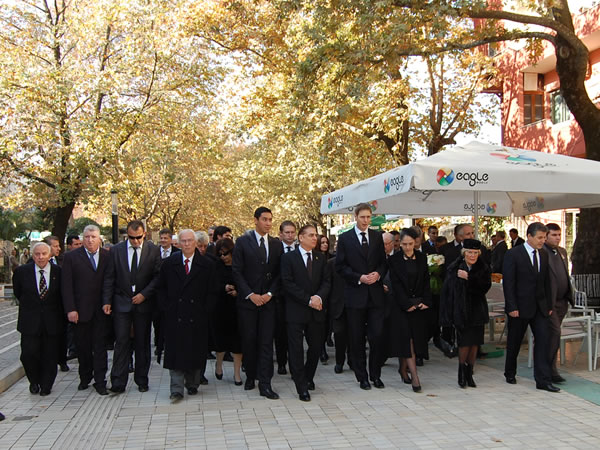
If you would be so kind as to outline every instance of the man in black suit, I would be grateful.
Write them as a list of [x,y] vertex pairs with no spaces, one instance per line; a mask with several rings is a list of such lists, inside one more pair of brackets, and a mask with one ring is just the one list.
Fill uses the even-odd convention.
[[128,239],[110,248],[111,266],[104,278],[103,302],[105,311],[112,315],[115,337],[115,345],[111,375],[111,391],[117,393],[124,392],[128,381],[131,341],[130,334],[133,325],[133,339],[135,354],[134,380],[140,392],[148,392],[148,376],[151,360],[150,344],[152,315],[155,308],[155,293],[161,262],[160,249],[151,242],[144,241],[146,234],[144,224],[137,219],[128,223],[127,228]]
[[525,243],[524,239],[518,236],[518,230],[515,228],[513,228],[509,230],[509,234],[511,239],[511,248],[514,248]]
[[560,345],[561,328],[562,322],[568,311],[569,304],[574,305],[574,302],[568,268],[568,258],[566,249],[560,247],[561,235],[561,229],[559,225],[555,223],[550,223],[546,225],[548,231],[544,247],[549,256],[550,283],[551,289],[551,297],[553,301],[552,313],[550,316],[550,352],[552,375],[552,382],[557,383],[567,381],[558,373],[557,364],[557,356]]
[[274,296],[279,295],[280,285],[280,276],[279,271],[282,246],[280,241],[267,235],[272,227],[272,213],[267,207],[259,207],[254,214],[255,229],[248,231],[237,239],[233,257],[232,270],[237,289],[238,323],[241,335],[245,371],[247,376],[245,390],[255,389],[255,381],[258,377],[260,395],[272,399],[278,399],[279,395],[272,390],[271,381],[273,374],[273,344],[275,325],[275,304],[271,301]]
[[[369,229],[372,212],[369,204],[361,203],[355,207],[355,227],[341,235],[338,240],[336,260],[336,270],[345,280],[345,306],[348,323],[349,345],[353,368],[356,378],[362,389],[370,390],[369,376],[375,387],[384,388],[381,378],[381,362],[383,358],[384,346],[382,341],[385,301],[382,280],[387,270],[383,241],[380,233]],[[365,333],[369,340],[369,372],[367,374],[365,344]]]
[[179,232],[178,241],[181,246],[181,252],[175,252],[162,263],[157,287],[159,303],[165,315],[165,353],[164,368],[169,369],[171,379],[170,388],[172,401],[177,402],[183,398],[184,388],[187,388],[189,396],[197,394],[203,372],[206,365],[206,357],[208,352],[209,318],[216,304],[218,293],[218,278],[213,260],[200,254],[196,247],[197,242],[194,230],[186,229]]
[[508,250],[507,242],[505,241],[506,237],[506,233],[503,231],[498,231],[492,241],[494,245],[491,251],[491,267],[492,273],[502,273],[502,268],[505,255]]
[[[327,272],[327,262],[325,256],[317,252],[313,252],[317,244],[317,229],[312,225],[305,225],[299,231],[298,235],[300,243],[298,248],[283,255],[281,259],[281,279],[286,305],[286,315],[290,369],[300,400],[305,401],[310,401],[309,390],[315,390],[314,379],[325,334],[327,297],[330,287],[330,278]],[[303,340],[306,339],[308,346],[305,364]]]
[[529,324],[535,337],[534,355],[534,377],[536,381],[536,387],[550,392],[557,392],[561,390],[552,385],[551,362],[549,349],[550,335],[550,321],[549,317],[552,313],[552,301],[548,258],[548,254],[543,248],[547,233],[547,229],[541,222],[534,222],[527,227],[527,242],[508,251],[505,256],[503,270],[503,288],[505,299],[505,309],[508,316],[508,330],[505,369],[504,373],[507,383],[516,384],[517,359],[523,337]]
[[50,393],[57,374],[57,366],[60,336],[64,333],[63,322],[63,313],[61,293],[61,270],[58,265],[50,264],[51,251],[50,246],[45,243],[38,243],[33,246],[32,257],[34,262],[17,267],[13,275],[13,287],[15,296],[19,302],[19,312],[17,324],[17,329],[21,334],[21,361],[30,384],[30,393],[45,396]]
[[437,226],[431,225],[427,229],[428,239],[422,243],[422,248],[425,254],[436,254],[437,252],[435,241],[438,236],[439,232]]
[[[280,295],[275,298],[276,312],[275,339],[275,344],[276,358],[278,367],[277,374],[284,375],[287,373],[286,366],[288,359],[288,338],[286,324],[286,308],[285,291],[282,291]],[[296,241],[296,236],[297,232],[295,223],[285,219],[279,226],[279,236],[284,254],[295,250],[297,246]]]
[[107,367],[106,335],[108,327],[108,317],[103,309],[103,303],[102,295],[104,276],[107,270],[110,271],[112,263],[108,250],[100,248],[101,241],[99,228],[94,225],[89,225],[84,228],[83,237],[83,246],[64,255],[61,285],[64,309],[70,322],[75,323],[75,339],[78,358],[80,383],[77,389],[86,390],[93,378],[96,391],[101,395],[108,395],[105,378]]
[[[58,362],[61,372],[68,372],[70,369],[67,363],[68,355],[68,339],[67,332],[69,323],[64,313],[63,316],[63,333],[60,334],[58,342],[59,349],[58,350]],[[61,266],[62,262],[61,247],[59,238],[55,236],[48,236],[43,239],[45,243],[50,246],[50,264]]]
[[[157,362],[160,363],[162,358],[162,354],[164,349],[164,332],[162,327],[164,323],[164,317],[161,309],[157,307],[154,309],[152,321],[154,332],[155,355],[157,356]],[[159,231],[159,239],[161,259],[163,260],[169,257],[173,253],[181,250],[173,245],[172,233],[170,229],[164,228]]]

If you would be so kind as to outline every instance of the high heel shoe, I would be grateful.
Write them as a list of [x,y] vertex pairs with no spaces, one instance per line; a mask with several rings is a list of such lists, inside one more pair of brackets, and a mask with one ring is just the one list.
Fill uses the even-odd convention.
[[234,383],[236,386],[240,386],[244,383],[243,382],[242,380],[238,381],[235,381],[234,379]]
[[421,387],[420,385],[417,386],[413,385],[412,388],[412,390],[416,393],[420,392],[422,388]]
[[407,372],[406,376],[399,371],[399,373],[404,384],[412,384],[412,379],[408,374]]
[[219,374],[215,371],[215,378],[218,380],[222,380],[223,376],[223,373]]

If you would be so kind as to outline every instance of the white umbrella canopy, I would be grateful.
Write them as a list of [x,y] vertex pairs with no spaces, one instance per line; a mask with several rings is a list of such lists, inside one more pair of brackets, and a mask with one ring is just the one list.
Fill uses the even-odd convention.
[[394,169],[324,195],[321,202],[321,214],[343,214],[352,212],[355,205],[361,202],[370,202],[376,214],[408,214],[418,216],[441,215],[507,216],[513,213],[519,216],[565,208],[600,207],[600,162],[566,156],[493,145],[473,141],[468,144],[454,147],[427,158]]

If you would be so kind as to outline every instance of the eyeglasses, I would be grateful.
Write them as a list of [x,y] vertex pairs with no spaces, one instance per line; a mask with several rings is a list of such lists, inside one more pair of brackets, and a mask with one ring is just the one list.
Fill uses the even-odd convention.
[[128,238],[131,240],[139,240],[143,239],[144,235],[134,236],[128,235]]
[[222,256],[227,256],[232,253],[229,251],[225,252],[221,252],[219,256],[224,257]]

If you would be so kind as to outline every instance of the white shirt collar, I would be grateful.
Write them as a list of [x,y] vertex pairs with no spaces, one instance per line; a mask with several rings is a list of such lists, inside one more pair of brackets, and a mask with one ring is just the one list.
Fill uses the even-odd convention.
[[185,265],[185,260],[188,259],[189,261],[190,269],[194,256],[195,256],[195,252],[189,257],[187,257],[181,252],[183,264]]
[[[129,253],[131,253],[131,249],[135,248],[131,245],[131,243],[128,238],[127,241],[127,248]],[[139,247],[136,247],[141,250],[143,247],[144,243],[143,240]]]
[[[362,244],[362,235],[363,231],[362,231],[355,225],[354,230],[355,228],[355,232],[358,238],[360,243]],[[369,241],[369,229],[367,228],[364,232],[368,243]]]

